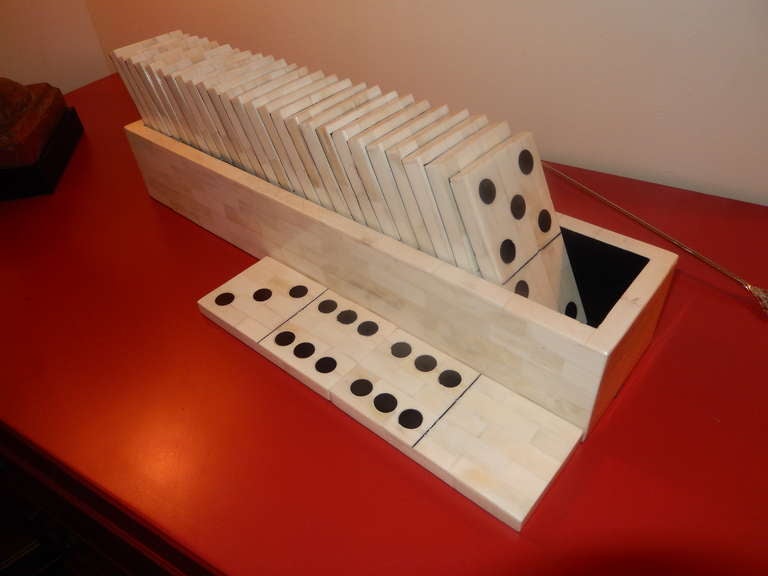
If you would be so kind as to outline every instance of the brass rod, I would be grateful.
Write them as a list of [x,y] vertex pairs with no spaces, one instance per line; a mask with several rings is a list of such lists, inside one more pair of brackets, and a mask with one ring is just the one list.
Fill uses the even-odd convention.
[[706,256],[666,233],[657,227],[615,203],[584,184],[546,162],[542,162],[545,169],[561,177],[582,191],[588,194],[652,232],[668,241],[717,271],[741,285],[745,289],[758,301],[764,313],[768,316],[768,290],[753,285]]

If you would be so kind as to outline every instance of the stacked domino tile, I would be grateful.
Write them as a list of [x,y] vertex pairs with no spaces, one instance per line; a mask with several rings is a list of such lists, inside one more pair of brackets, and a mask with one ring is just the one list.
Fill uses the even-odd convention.
[[451,113],[446,106],[432,107],[429,102],[330,76],[265,56],[175,31],[114,50],[112,58],[143,119],[148,126],[340,214],[578,320],[586,320],[532,134],[512,133],[506,122],[491,122],[483,115],[471,115],[465,110]]

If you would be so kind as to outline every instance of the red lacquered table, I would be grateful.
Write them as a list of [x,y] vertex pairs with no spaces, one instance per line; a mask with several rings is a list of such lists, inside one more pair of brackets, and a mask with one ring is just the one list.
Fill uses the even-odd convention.
[[[123,126],[139,117],[119,79],[113,75],[67,95],[82,117],[86,132],[54,196],[0,203],[0,278],[4,307],[1,335],[0,411],[4,453],[28,466],[105,525],[169,567],[183,570],[185,558],[209,570],[231,574],[533,574],[768,573],[768,371],[768,323],[745,292],[689,257],[682,255],[654,341],[593,433],[577,449],[520,534],[512,531],[199,314],[195,300],[254,262],[253,258],[150,199],[124,136]],[[571,168],[568,172],[761,286],[768,285],[768,208]],[[666,248],[664,242],[553,176],[549,181],[558,210]]]

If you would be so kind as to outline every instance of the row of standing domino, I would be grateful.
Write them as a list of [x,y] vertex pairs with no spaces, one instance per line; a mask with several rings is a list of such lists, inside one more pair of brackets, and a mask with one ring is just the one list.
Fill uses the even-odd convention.
[[523,296],[584,322],[583,310],[533,137],[528,132],[513,134],[506,122],[491,122],[483,115],[472,115],[466,110],[451,112],[448,108],[383,90],[276,59],[175,31],[114,50],[112,58],[146,125],[402,242],[506,287]]

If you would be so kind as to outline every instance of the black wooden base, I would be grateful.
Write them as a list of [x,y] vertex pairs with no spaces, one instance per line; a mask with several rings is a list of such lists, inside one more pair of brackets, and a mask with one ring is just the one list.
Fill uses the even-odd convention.
[[83,132],[83,128],[77,113],[74,108],[67,108],[36,163],[27,166],[8,168],[0,168],[0,200],[10,199],[52,193],[55,189],[61,175]]

